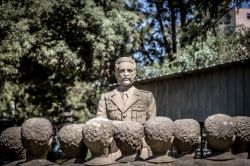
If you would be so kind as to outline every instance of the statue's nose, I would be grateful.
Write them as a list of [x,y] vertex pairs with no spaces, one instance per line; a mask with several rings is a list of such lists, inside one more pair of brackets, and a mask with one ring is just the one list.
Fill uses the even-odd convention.
[[125,76],[128,76],[129,74],[126,70],[124,73]]

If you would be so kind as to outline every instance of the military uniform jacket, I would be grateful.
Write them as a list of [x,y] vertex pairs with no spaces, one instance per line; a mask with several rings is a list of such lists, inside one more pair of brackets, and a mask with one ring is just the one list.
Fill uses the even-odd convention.
[[144,125],[146,121],[152,117],[156,116],[156,106],[154,97],[152,93],[147,91],[141,90],[139,90],[134,87],[131,88],[133,88],[133,92],[129,98],[125,105],[124,105],[121,97],[121,93],[116,89],[110,92],[106,93],[102,95],[100,100],[99,101],[97,113],[97,117],[102,117],[107,118],[111,120],[130,121],[135,121],[140,123]]

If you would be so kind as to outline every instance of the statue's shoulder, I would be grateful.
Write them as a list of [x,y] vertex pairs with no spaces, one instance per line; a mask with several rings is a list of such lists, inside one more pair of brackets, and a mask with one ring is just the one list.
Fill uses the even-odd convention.
[[136,93],[138,93],[140,95],[145,95],[148,96],[153,94],[149,91],[138,89],[136,89]]
[[108,91],[103,94],[105,98],[106,96],[106,98],[109,97],[110,97],[114,95],[115,94],[117,90],[115,88],[114,90]]
[[138,89],[139,92],[144,93],[152,93],[149,91]]

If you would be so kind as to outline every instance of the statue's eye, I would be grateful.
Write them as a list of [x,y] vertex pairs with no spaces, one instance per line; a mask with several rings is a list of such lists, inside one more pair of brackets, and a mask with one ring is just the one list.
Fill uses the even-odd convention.
[[126,70],[131,73],[132,72],[134,71],[131,69]]
[[119,73],[121,73],[125,72],[125,69],[121,69],[120,68]]

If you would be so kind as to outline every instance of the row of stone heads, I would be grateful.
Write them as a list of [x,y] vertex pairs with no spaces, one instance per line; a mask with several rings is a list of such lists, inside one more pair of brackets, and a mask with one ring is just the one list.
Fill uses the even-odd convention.
[[[147,160],[154,159],[152,156],[165,156],[173,145],[177,151],[177,155],[181,156],[193,153],[200,143],[201,128],[198,122],[192,119],[180,119],[173,122],[169,117],[154,117],[149,120],[143,125],[137,122],[125,121],[113,121],[103,118],[94,118],[83,124],[70,124],[61,128],[58,135],[60,146],[64,154],[64,158],[69,159],[76,158],[84,160],[83,155],[84,147],[87,147],[91,153],[92,158],[108,158],[113,153],[120,150],[121,156],[117,160],[119,163],[125,161],[123,157],[136,155],[141,153],[144,147],[148,147],[151,152]],[[53,131],[51,123],[47,119],[41,118],[31,118],[24,121],[21,127],[14,127],[8,128],[1,133],[0,138],[0,146],[6,154],[10,154],[12,157],[17,156],[28,159],[46,158],[48,152],[51,144]],[[223,114],[216,114],[208,117],[204,123],[204,129],[209,149],[216,152],[225,152],[234,146],[233,152],[238,153],[249,151],[250,133],[250,117],[242,116],[233,117]],[[94,165],[96,161],[92,164],[90,159],[88,165]]]

